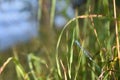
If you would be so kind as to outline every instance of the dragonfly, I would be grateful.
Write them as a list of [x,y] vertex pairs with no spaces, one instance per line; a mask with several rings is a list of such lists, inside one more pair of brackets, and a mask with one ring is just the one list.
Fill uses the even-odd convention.
[[84,48],[82,46],[77,39],[76,41],[75,39],[75,44],[79,47],[85,56],[89,58],[89,60],[93,61],[93,59],[90,52],[89,52]]

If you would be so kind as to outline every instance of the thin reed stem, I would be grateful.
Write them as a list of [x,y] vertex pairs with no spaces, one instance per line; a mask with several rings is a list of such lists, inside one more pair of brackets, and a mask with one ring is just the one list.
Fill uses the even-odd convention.
[[118,55],[118,59],[120,60],[120,55],[119,42],[118,29],[118,26],[116,18],[117,18],[116,10],[116,6],[115,2],[117,1],[113,0],[114,13],[115,24],[115,28],[116,38],[116,43]]
[[51,12],[50,19],[51,17],[50,22],[50,27],[53,27],[54,18],[55,12],[56,0],[52,0]]

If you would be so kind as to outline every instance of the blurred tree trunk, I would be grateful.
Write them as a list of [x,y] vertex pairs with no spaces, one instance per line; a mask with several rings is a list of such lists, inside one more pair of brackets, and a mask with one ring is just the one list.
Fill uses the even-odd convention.
[[55,37],[54,31],[52,27],[50,27],[50,11],[51,7],[50,4],[51,4],[50,0],[42,0],[42,6],[41,10],[42,8],[41,12],[42,10],[41,15],[41,31],[40,29],[41,33],[41,35],[40,33],[42,41],[44,42],[43,45],[47,46],[47,48],[54,46],[54,44],[55,40],[54,42],[55,38],[54,35]]
[[50,1],[48,0],[42,0],[42,5],[40,6],[42,6],[41,10],[42,8],[41,12],[42,10],[41,14],[42,12],[41,21],[42,25],[46,26],[44,27],[50,27],[48,26],[50,23],[50,13],[49,15],[50,11]]

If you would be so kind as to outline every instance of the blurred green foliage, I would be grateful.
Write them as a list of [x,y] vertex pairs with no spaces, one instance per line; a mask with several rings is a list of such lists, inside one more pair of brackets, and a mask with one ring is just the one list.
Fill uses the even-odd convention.
[[[26,44],[21,44],[15,47],[11,50],[9,50],[2,54],[0,54],[0,65],[2,66],[6,59],[12,56],[14,59],[7,64],[7,65],[0,76],[0,80],[8,80],[6,79],[13,80],[66,80],[88,80],[86,79],[94,80],[98,79],[99,80],[119,80],[120,78],[120,67],[119,62],[116,45],[115,25],[114,21],[113,2],[109,0],[88,0],[87,3],[79,7],[78,9],[74,10],[75,12],[75,18],[68,20],[64,27],[60,29],[61,28],[56,28],[56,27],[53,22],[54,22],[55,9],[51,9],[51,8],[55,8],[55,4],[56,0],[52,0],[51,2],[48,0],[40,0],[41,7],[40,8],[41,13],[40,22],[40,34],[37,39],[32,40]],[[89,14],[102,15],[102,17],[98,17],[90,18],[88,17],[84,18],[80,18],[79,16],[84,15],[91,15]],[[120,1],[116,0],[118,27],[118,29],[120,24],[119,21],[119,5],[118,5]],[[64,15],[64,11],[60,13]],[[66,1],[70,3],[68,0]],[[58,4],[60,3],[56,3],[56,5]],[[119,29],[118,34],[120,31]]]

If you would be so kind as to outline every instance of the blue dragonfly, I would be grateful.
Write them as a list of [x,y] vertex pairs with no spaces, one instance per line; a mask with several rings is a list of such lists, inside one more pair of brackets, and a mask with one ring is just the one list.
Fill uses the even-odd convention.
[[37,17],[38,9],[38,0],[0,0],[0,50],[5,50],[12,47],[13,46],[19,43],[28,41],[29,40],[32,38],[37,36],[38,32],[38,21]]

